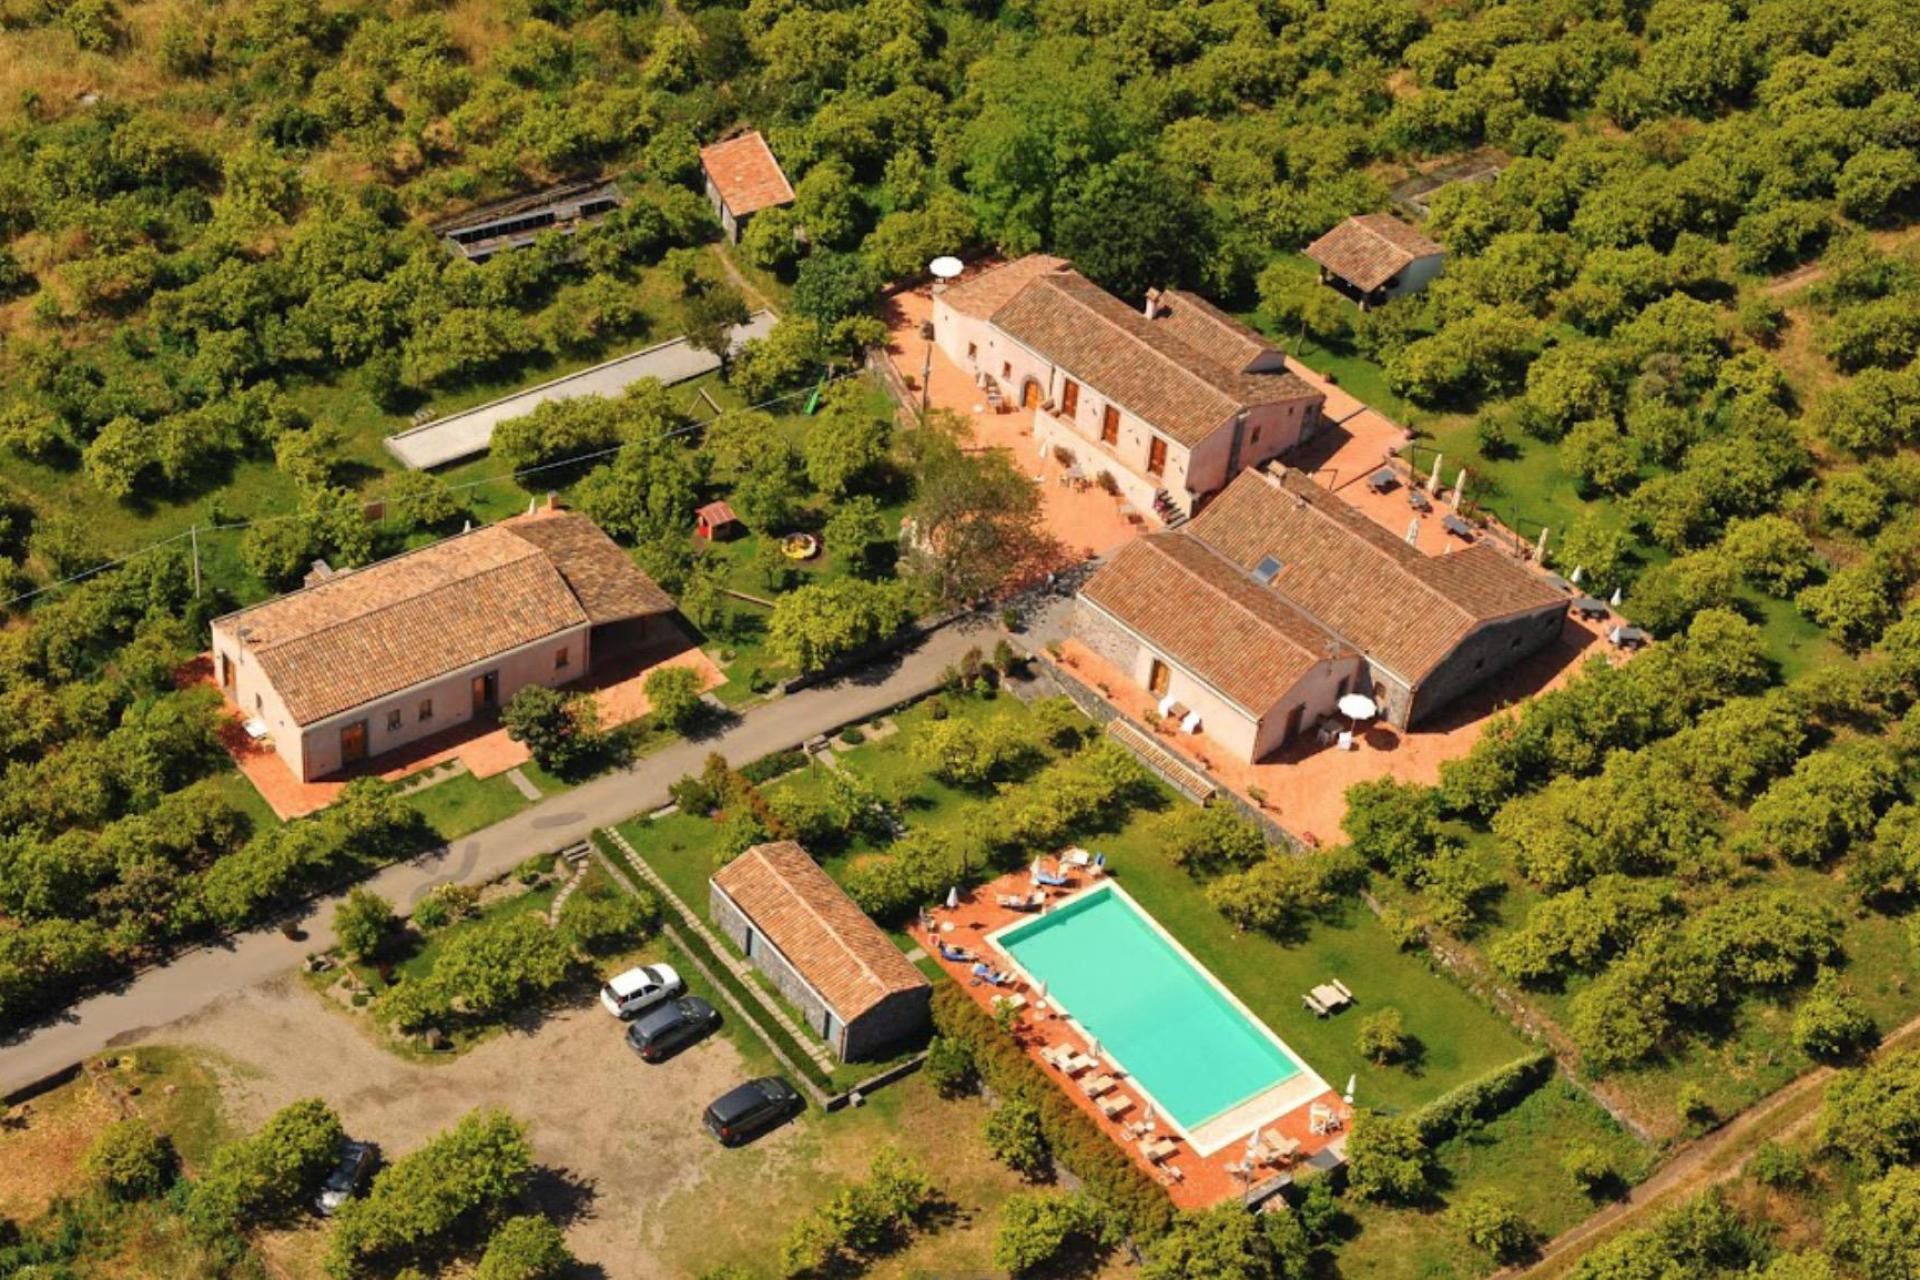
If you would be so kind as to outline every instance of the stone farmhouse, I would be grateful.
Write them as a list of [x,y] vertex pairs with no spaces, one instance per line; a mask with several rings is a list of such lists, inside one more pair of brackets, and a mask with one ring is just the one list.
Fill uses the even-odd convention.
[[1003,404],[1033,410],[1035,446],[1041,454],[1064,449],[1089,480],[1110,476],[1123,500],[1174,525],[1187,518],[1242,470],[1266,462],[1310,437],[1323,426],[1324,395],[1290,370],[1284,353],[1195,294],[1173,289],[1150,291],[1140,307],[1124,303],[1054,257],[1033,254],[934,292],[933,335],[947,355]]
[[845,1062],[872,1058],[924,1030],[928,1023],[931,988],[927,978],[800,845],[788,840],[752,846],[710,878],[710,915],[718,927],[803,1015],[808,1024]]
[[299,591],[217,618],[212,624],[213,663],[220,690],[249,718],[249,733],[265,735],[296,778],[311,782],[471,720],[490,717],[526,684],[563,685],[587,675],[598,653],[625,651],[646,637],[650,624],[672,611],[675,603],[586,517],[550,509],[468,532],[357,570],[330,574]]
[[1387,721],[1402,729],[1432,715],[1466,692],[1558,639],[1568,598],[1544,579],[1485,542],[1440,556],[1424,555],[1297,470],[1276,466],[1242,473],[1192,523],[1128,543],[1084,585],[1075,604],[1074,630],[1081,640],[1157,697],[1162,714],[1177,716],[1250,763],[1265,758],[1334,711],[1340,697],[1354,690],[1372,696]]

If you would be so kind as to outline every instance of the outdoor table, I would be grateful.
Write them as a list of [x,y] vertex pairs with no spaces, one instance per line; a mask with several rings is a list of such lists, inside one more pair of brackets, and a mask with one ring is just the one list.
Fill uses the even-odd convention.
[[1349,998],[1337,988],[1330,984],[1323,984],[1314,988],[1311,993],[1315,1000],[1331,1010],[1341,1007],[1349,1003]]
[[1415,510],[1422,513],[1431,512],[1432,504],[1428,496],[1416,486],[1408,489],[1407,498],[1409,506]]
[[1449,514],[1443,520],[1443,526],[1448,533],[1464,538],[1470,538],[1473,530],[1466,520],[1455,514]]
[[1605,602],[1590,596],[1581,596],[1573,601],[1571,606],[1574,611],[1586,617],[1604,617],[1608,615],[1609,609]]
[[1370,488],[1377,493],[1382,493],[1389,489],[1396,481],[1395,473],[1389,468],[1381,468],[1370,475],[1368,483]]

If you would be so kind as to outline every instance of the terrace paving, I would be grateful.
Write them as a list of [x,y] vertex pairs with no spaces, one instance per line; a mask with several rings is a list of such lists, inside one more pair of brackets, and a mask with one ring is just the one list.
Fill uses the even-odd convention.
[[[1204,1157],[1165,1124],[1157,1124],[1149,1137],[1174,1139],[1177,1149],[1158,1165],[1148,1158],[1127,1126],[1141,1119],[1145,1096],[1120,1068],[1107,1059],[1099,1067],[1118,1081],[1115,1091],[1130,1104],[1114,1118],[1107,1117],[1072,1078],[1041,1057],[1042,1050],[1054,1045],[1085,1051],[1089,1043],[1066,1013],[1038,1001],[1024,978],[1001,988],[973,979],[970,962],[941,959],[937,943],[965,947],[999,969],[1010,962],[984,940],[996,930],[1036,917],[997,906],[999,895],[1020,896],[1032,891],[1026,870],[1007,874],[962,896],[954,909],[939,907],[929,913],[935,928],[927,937],[928,950],[962,989],[991,1015],[995,996],[1022,995],[1031,1003],[1020,1014],[1013,1033],[1039,1069],[1059,1086],[1065,1096],[1149,1175],[1162,1183],[1176,1206],[1202,1209],[1239,1195],[1287,1172],[1277,1164],[1256,1164],[1245,1177],[1232,1169],[1246,1158],[1244,1138],[1252,1134],[1251,1122],[1237,1139]],[[1309,1125],[1310,1106],[1318,1101],[1350,1119],[1351,1111],[1332,1088],[1316,1096],[1300,1098],[1297,1108],[1259,1126],[1268,1135],[1294,1139],[1301,1144],[1293,1163],[1297,1166],[1322,1150],[1344,1148],[1345,1127],[1331,1134],[1313,1134]],[[1088,876],[1081,871],[1067,890],[1045,890],[1051,902],[1086,886]],[[1125,867],[1112,867],[1118,882],[1124,884]],[[1208,1124],[1210,1129],[1233,1117],[1231,1113]]]

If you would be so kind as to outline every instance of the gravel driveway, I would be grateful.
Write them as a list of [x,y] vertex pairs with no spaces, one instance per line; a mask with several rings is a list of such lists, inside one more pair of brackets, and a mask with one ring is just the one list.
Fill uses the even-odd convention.
[[[254,1129],[281,1106],[316,1095],[335,1106],[351,1136],[377,1141],[389,1159],[404,1155],[475,1107],[498,1104],[527,1123],[540,1173],[535,1194],[568,1220],[568,1240],[581,1261],[598,1265],[609,1280],[666,1275],[651,1251],[650,1210],[728,1156],[698,1126],[699,1108],[748,1074],[738,1050],[722,1035],[713,1036],[662,1065],[645,1065],[625,1047],[620,1026],[596,1004],[583,1004],[548,1018],[536,1030],[499,1035],[452,1061],[427,1064],[406,1061],[372,1043],[351,1016],[289,977],[244,990],[154,1034],[153,1040],[213,1050],[234,1066],[221,1080],[228,1115],[243,1128]],[[754,1149],[776,1152],[796,1136],[792,1125],[763,1137]]]

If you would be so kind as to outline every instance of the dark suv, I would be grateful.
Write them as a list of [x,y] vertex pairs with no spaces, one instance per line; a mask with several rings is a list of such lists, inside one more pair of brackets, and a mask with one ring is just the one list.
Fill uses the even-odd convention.
[[702,1117],[704,1125],[724,1146],[736,1146],[805,1109],[805,1101],[795,1088],[781,1077],[770,1076],[753,1080],[730,1091],[712,1103]]
[[659,1062],[707,1035],[720,1025],[720,1015],[709,1003],[698,997],[688,996],[659,1005],[641,1014],[630,1026],[626,1034],[627,1043],[647,1062]]

